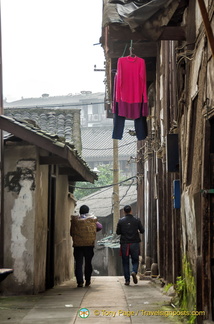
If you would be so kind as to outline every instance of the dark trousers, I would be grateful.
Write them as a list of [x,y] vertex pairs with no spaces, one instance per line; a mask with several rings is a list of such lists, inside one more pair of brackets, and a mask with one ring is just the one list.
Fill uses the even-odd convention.
[[[139,118],[134,120],[134,125],[137,139],[139,140],[143,140],[147,137],[148,133],[146,117],[142,116]],[[125,122],[126,117],[121,116],[117,116],[119,115],[115,113],[113,117],[114,118],[113,131],[112,138],[115,139],[122,139],[123,135],[124,128]]]
[[78,285],[84,282],[83,277],[83,261],[84,263],[84,270],[85,280],[88,282],[90,282],[91,276],[93,270],[92,265],[92,259],[94,255],[94,247],[92,246],[83,246],[79,247],[74,247],[75,268],[75,274]]
[[123,268],[125,281],[130,281],[130,265],[129,263],[130,257],[131,255],[132,267],[132,272],[135,272],[137,275],[139,263],[139,258],[140,248],[139,243],[131,243],[129,244],[121,244],[121,251]]

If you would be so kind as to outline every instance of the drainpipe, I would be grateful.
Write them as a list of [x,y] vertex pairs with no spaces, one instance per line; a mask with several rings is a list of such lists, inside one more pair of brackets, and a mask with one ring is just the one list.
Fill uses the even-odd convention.
[[198,0],[198,2],[200,9],[203,20],[205,27],[208,39],[211,47],[212,54],[214,57],[214,38],[212,30],[209,19],[208,15],[204,1],[205,0]]
[[[0,267],[4,267],[4,194],[3,196],[4,190],[4,182],[3,161],[3,132],[4,131],[0,130],[0,184],[0,212]],[[1,7],[0,10],[0,115],[4,114],[3,113],[3,95],[2,76],[2,47],[1,26]]]

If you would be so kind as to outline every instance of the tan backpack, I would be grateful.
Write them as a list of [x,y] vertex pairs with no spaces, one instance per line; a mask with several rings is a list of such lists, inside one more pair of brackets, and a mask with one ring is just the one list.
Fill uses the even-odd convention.
[[85,218],[80,218],[77,216],[72,216],[71,221],[71,228],[70,233],[73,239],[73,245],[74,247],[81,246],[93,246],[96,238],[96,226],[97,218],[93,216],[89,216]]

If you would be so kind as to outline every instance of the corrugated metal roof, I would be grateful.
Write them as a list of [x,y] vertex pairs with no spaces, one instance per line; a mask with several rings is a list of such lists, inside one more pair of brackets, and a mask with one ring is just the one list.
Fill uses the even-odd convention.
[[[78,211],[81,205],[86,204],[90,207],[90,212],[95,214],[95,216],[100,217],[106,217],[111,214],[112,214],[113,209],[113,202],[112,197],[113,191],[113,187],[108,187],[110,188],[105,188],[100,190],[85,197],[77,201],[76,211],[78,214]],[[122,209],[125,205],[130,204],[132,204],[137,201],[137,191],[136,180],[135,183],[136,184],[124,185],[119,186],[119,191],[120,209]]]
[[120,248],[120,236],[116,234],[111,234],[113,235],[110,235],[101,239],[102,240],[97,241],[97,245],[104,246],[110,248],[118,248],[116,249]]
[[[82,155],[86,161],[90,161],[103,158],[103,162],[107,158],[109,161],[113,160],[113,146],[112,133],[113,127],[93,127],[89,128],[81,128],[82,148]],[[137,149],[137,141],[135,136],[130,136],[128,132],[129,128],[125,128],[124,131],[123,139],[119,141],[118,145],[119,147],[119,160],[126,158],[126,159],[131,156],[135,157]]]

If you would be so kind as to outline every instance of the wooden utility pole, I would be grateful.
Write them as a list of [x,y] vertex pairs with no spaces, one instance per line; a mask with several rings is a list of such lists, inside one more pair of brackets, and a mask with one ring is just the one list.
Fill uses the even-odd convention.
[[113,139],[113,183],[115,184],[113,187],[113,233],[117,232],[116,231],[117,224],[120,217],[119,195],[119,183],[118,185],[119,179],[119,171],[118,152],[118,141],[117,139]]

